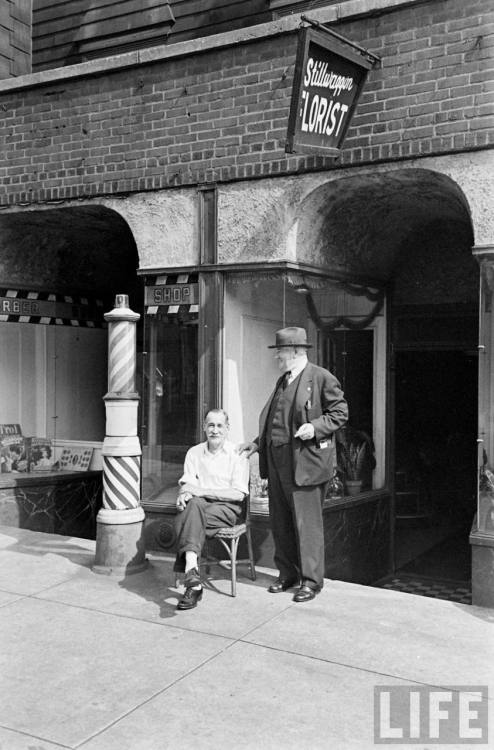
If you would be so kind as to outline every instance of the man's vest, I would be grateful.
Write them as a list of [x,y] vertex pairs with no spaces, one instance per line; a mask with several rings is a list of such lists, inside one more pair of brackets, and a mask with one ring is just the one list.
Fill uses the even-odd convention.
[[267,444],[282,445],[290,443],[291,439],[291,419],[293,404],[300,375],[299,375],[283,390],[283,381],[281,381],[271,403],[266,426],[266,438]]

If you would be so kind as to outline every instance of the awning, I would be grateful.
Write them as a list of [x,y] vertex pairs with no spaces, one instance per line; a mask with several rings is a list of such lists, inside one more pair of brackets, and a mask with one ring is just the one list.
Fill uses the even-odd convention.
[[49,292],[24,289],[0,288],[0,322],[28,323],[50,325],[61,325],[79,327],[107,327],[104,318],[103,301],[83,296],[56,294]]

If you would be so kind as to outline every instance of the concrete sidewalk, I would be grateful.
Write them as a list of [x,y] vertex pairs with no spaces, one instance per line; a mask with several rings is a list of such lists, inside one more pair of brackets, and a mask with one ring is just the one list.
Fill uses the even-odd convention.
[[[237,598],[230,598],[228,574],[216,565],[202,601],[194,611],[176,612],[175,605],[182,591],[175,589],[171,558],[152,557],[147,571],[121,579],[92,573],[95,542],[4,527],[0,528],[0,628],[2,647],[0,661],[0,750],[53,750],[57,748],[83,748],[87,750],[173,750],[234,748],[323,750],[368,750],[374,746],[374,687],[381,685],[473,686],[490,685],[491,703],[494,698],[494,611],[396,592],[329,580],[314,602],[293,604],[291,592],[270,596],[265,589],[274,576],[272,571],[260,569],[255,584],[240,567]],[[414,744],[413,748],[469,748],[469,744]]]

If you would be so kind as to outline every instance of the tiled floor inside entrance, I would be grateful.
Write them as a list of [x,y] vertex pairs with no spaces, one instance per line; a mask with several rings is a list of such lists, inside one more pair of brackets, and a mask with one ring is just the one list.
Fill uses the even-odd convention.
[[392,575],[378,581],[374,585],[380,588],[385,588],[423,596],[453,601],[465,604],[471,604],[471,585],[470,552],[467,533],[460,531],[443,540],[404,565]]
[[459,581],[441,581],[432,579],[422,576],[417,576],[409,574],[398,573],[374,584],[378,587],[424,596],[458,602],[464,604],[471,604],[471,587],[469,582]]

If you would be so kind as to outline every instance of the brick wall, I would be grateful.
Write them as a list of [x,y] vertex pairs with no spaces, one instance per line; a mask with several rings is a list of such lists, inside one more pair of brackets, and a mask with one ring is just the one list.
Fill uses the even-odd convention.
[[494,6],[487,1],[479,0],[464,3],[447,1],[425,3],[418,8],[411,7],[398,13],[383,16],[364,24],[357,22],[341,25],[342,33],[353,39],[357,37],[362,45],[382,57],[383,67],[379,74],[373,74],[366,85],[358,110],[358,128],[353,130],[346,142],[346,148],[352,151],[352,161],[357,157],[363,159],[425,154],[441,151],[485,146],[493,143],[494,109]]
[[382,68],[371,72],[339,162],[321,157],[286,157],[284,147],[297,38],[289,34],[108,73],[0,94],[0,111],[3,121],[0,131],[0,202],[4,204],[178,186],[213,180],[219,181],[383,160],[482,147],[493,144],[492,33],[494,10],[491,0],[438,0],[334,26],[336,30],[382,56]]

